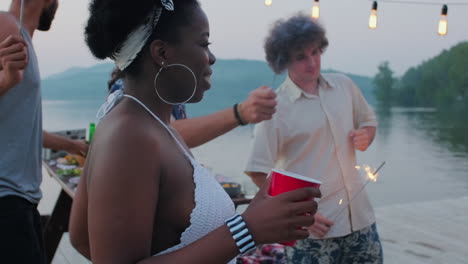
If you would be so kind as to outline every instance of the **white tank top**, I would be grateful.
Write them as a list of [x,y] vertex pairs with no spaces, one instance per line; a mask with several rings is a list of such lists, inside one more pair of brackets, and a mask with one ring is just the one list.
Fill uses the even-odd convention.
[[[199,163],[188,153],[169,128],[153,113],[140,101],[136,98],[130,95],[122,95],[133,100],[138,103],[162,125],[169,133],[188,159],[193,167],[193,178],[195,186],[194,196],[195,206],[190,215],[190,224],[181,236],[179,244],[164,250],[156,255],[160,255],[174,251],[184,247],[205,236],[210,232],[225,224],[224,220],[235,214],[235,208],[231,199],[214,177],[208,170]],[[236,259],[232,259],[228,264],[234,264]]]

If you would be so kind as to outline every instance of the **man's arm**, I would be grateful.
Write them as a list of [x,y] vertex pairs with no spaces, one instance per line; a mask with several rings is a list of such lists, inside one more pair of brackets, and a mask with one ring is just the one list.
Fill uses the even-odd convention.
[[0,96],[6,94],[9,90],[22,81],[24,68],[28,65],[27,44],[20,35],[19,29],[14,17],[8,14],[4,13],[0,15],[0,23],[2,26],[0,32]]
[[49,148],[55,150],[63,150],[69,153],[73,154],[77,154],[82,156],[86,156],[88,149],[88,145],[84,141],[80,140],[74,140],[61,136],[51,133],[43,131],[43,148]]
[[[177,130],[190,148],[196,147],[230,131],[239,125],[234,113],[233,106],[210,115],[199,117],[180,120],[176,120],[172,122],[173,127]],[[241,118],[245,123],[254,124],[271,118],[275,111],[276,103],[276,95],[272,89],[265,86],[263,86],[251,92],[246,100],[238,105],[238,110]]]
[[280,137],[283,133],[278,132],[283,129],[279,124],[277,115],[270,120],[257,124],[254,130],[254,136],[244,173],[248,175],[257,186],[260,187],[267,181],[267,175],[275,165],[277,162],[282,142]]
[[247,171],[245,172],[259,188],[265,183],[267,178],[267,174],[262,172],[253,172]]
[[349,136],[354,148],[364,152],[370,146],[374,139],[376,132],[377,122],[375,113],[368,103],[365,99],[361,91],[357,86],[352,80],[348,78],[349,83],[351,90],[353,106],[353,117],[354,129],[349,132]]
[[186,143],[191,148],[193,148],[203,144],[215,138],[228,132],[238,126],[238,123],[234,116],[232,107],[209,115],[200,117],[171,121],[172,126],[178,131]]

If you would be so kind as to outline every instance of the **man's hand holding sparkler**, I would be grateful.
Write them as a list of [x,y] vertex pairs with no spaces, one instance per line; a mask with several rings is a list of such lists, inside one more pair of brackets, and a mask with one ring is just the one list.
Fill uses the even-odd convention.
[[350,131],[349,135],[351,143],[353,144],[354,148],[363,151],[367,150],[367,149],[373,140],[375,136],[376,127],[364,127],[359,129]]
[[328,232],[330,230],[334,223],[320,214],[321,213],[317,213],[313,216],[315,220],[313,225],[309,227],[309,233],[310,233],[319,238],[323,238]]
[[266,86],[262,86],[250,92],[250,93],[248,98],[244,101],[239,104],[238,109],[241,119],[247,124],[255,124],[265,120],[270,120],[275,112],[277,103],[276,100],[276,94],[272,88]]

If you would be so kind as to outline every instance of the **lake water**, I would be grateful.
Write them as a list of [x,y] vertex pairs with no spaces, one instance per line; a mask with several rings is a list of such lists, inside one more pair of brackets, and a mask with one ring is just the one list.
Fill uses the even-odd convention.
[[[468,196],[468,128],[464,118],[457,119],[452,116],[444,116],[432,109],[418,108],[393,108],[377,111],[379,124],[378,132],[372,145],[367,151],[358,153],[358,164],[367,164],[375,168],[385,160],[386,164],[382,169],[377,182],[372,182],[366,187],[373,204],[376,206]],[[193,150],[194,155],[200,161],[215,172],[230,178],[242,184],[246,194],[252,194],[257,190],[248,177],[243,174],[243,170],[252,138],[252,126],[238,128],[223,136]],[[86,128],[90,122],[94,122],[94,117],[100,102],[84,102],[44,101],[43,105],[44,119],[44,129],[52,131],[81,128]],[[49,211],[58,192],[57,185],[46,178],[43,185],[44,197],[42,208],[43,213]]]

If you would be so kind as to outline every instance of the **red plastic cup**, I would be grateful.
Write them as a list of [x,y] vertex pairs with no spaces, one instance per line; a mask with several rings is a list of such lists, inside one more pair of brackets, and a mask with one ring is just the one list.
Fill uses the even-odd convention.
[[[319,188],[322,182],[301,175],[281,170],[273,169],[271,173],[271,178],[269,191],[269,195],[274,196],[290,191],[302,188],[309,187]],[[294,246],[296,243],[296,241],[287,241],[279,243],[286,246]]]

